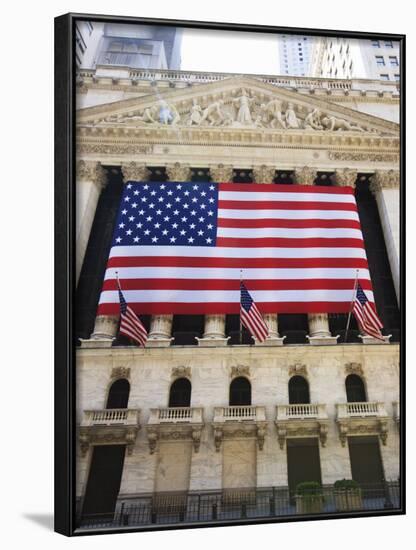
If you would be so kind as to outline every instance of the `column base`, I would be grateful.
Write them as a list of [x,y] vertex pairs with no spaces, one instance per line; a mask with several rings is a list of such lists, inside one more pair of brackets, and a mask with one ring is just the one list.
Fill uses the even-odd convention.
[[277,337],[273,336],[274,337],[268,337],[265,341],[261,342],[255,339],[255,345],[258,346],[283,346],[286,336],[281,337]]
[[222,347],[227,346],[228,341],[230,337],[219,337],[201,338],[195,337],[198,342],[198,346],[205,347]]
[[112,344],[115,339],[116,338],[98,338],[82,339],[80,338],[81,343],[81,347],[86,349],[103,348],[111,348]]
[[309,341],[310,346],[311,345],[337,345],[337,341],[339,337],[339,335],[335,336],[311,336],[307,335],[306,337]]
[[362,344],[367,345],[372,345],[377,344],[381,345],[390,344],[390,342],[391,334],[387,336],[383,336],[384,341],[371,337],[373,336],[365,335],[358,335],[358,337],[362,340]]
[[174,339],[175,338],[148,338],[145,345],[146,348],[157,348],[170,347],[171,343]]

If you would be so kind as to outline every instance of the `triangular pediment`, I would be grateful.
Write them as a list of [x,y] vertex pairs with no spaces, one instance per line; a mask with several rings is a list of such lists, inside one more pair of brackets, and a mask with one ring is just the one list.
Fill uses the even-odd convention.
[[78,110],[77,123],[81,126],[116,127],[132,128],[136,127],[161,129],[171,127],[203,128],[237,129],[245,130],[262,129],[269,131],[288,132],[296,134],[301,132],[340,133],[397,136],[399,132],[398,124],[336,104],[324,99],[275,86],[247,76],[234,76],[222,80],[180,89],[173,88],[162,92],[155,87],[151,94]]

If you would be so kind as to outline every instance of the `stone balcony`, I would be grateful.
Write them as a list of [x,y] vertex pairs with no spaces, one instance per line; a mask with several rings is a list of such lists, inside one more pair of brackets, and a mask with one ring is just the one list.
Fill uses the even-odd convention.
[[319,437],[321,443],[324,448],[326,443],[328,427],[328,417],[325,404],[290,404],[286,405],[278,405],[276,408],[276,417],[275,422],[277,429],[278,442],[281,449],[284,448],[287,436],[293,438],[300,437]]
[[197,407],[170,407],[166,408],[154,408],[150,409],[150,416],[146,428],[149,445],[150,454],[154,454],[158,440],[179,440],[192,441],[195,452],[199,451],[201,435],[202,429],[204,425],[203,418],[203,408]]
[[336,405],[336,421],[338,425],[340,441],[344,447],[348,436],[361,435],[378,435],[384,445],[386,445],[388,432],[388,416],[383,402],[351,402]]
[[263,449],[267,425],[265,407],[261,406],[240,406],[214,407],[214,416],[212,425],[214,430],[214,440],[217,453],[221,446],[221,442],[225,439],[253,438],[257,439],[259,450]]
[[79,427],[79,439],[82,455],[85,456],[88,450],[91,445],[115,444],[126,444],[128,453],[131,454],[133,449],[140,426],[139,420],[140,414],[140,409],[99,409],[97,410],[85,410],[84,415]]

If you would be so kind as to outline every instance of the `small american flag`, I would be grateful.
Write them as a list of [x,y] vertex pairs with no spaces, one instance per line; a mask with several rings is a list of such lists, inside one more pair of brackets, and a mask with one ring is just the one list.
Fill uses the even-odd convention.
[[364,291],[359,283],[357,283],[356,295],[353,307],[353,313],[362,331],[367,334],[377,339],[384,340],[381,330],[383,326],[375,311],[374,307],[368,300]]
[[255,338],[261,342],[265,341],[268,335],[268,328],[252,298],[246,288],[243,282],[240,282],[240,310],[241,320],[243,324]]
[[119,332],[130,338],[141,346],[145,345],[147,338],[147,331],[138,317],[128,305],[124,297],[120,287],[119,281],[117,279],[120,307],[120,325]]

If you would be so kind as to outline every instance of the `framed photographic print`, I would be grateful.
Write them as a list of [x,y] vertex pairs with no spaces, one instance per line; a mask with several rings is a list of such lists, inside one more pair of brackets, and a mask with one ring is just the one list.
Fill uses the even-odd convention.
[[71,14],[56,18],[56,531],[71,535],[395,514],[404,514],[403,398],[403,284],[400,265],[403,237],[404,35],[395,35]]

